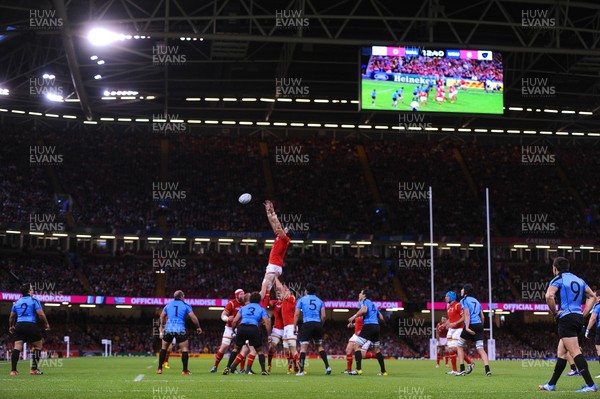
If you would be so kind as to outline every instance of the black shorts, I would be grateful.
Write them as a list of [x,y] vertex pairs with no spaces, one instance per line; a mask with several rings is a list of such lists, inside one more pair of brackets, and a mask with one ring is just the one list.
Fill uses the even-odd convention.
[[164,336],[163,337],[163,341],[168,343],[168,344],[172,343],[173,339],[174,339],[177,344],[184,342],[188,340],[187,334],[184,332],[165,332]]
[[28,322],[19,322],[15,324],[14,341],[23,341],[29,343],[40,341],[42,339],[42,335],[36,323]]
[[379,342],[380,340],[380,328],[379,324],[365,324],[358,335],[359,337],[372,342],[374,344]]
[[321,344],[323,339],[323,330],[321,322],[307,322],[302,324],[299,330],[298,335],[298,340],[300,344],[304,344],[308,343],[312,340],[316,344]]
[[600,328],[597,327],[596,329],[595,338],[595,345],[600,345]]
[[249,345],[257,349],[261,348],[262,344],[262,340],[260,331],[258,327],[254,325],[248,324],[241,324],[237,329],[237,333],[235,339],[235,343],[240,349],[248,340]]
[[474,335],[470,334],[464,327],[460,337],[460,338],[466,341],[477,341],[484,340],[484,329],[482,324],[481,323],[478,323],[474,324],[470,324],[469,329],[475,332],[476,333]]
[[584,324],[584,319],[582,314],[572,313],[558,319],[558,333],[559,339],[566,338],[577,337],[579,340]]

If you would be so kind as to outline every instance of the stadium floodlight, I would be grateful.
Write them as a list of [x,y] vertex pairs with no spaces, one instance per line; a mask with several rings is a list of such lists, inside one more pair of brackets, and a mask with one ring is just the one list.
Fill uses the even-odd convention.
[[88,34],[88,39],[92,45],[97,46],[105,46],[109,45],[118,40],[125,40],[126,36],[122,34],[118,34],[110,31],[104,28],[92,28]]
[[101,79],[103,77],[99,74],[98,74],[94,76],[94,79],[97,80]]
[[64,98],[61,96],[56,94],[50,93],[48,93],[47,92],[46,97],[49,101],[58,102],[64,102]]
[[0,89],[0,95],[7,96],[10,94],[9,89],[1,88]]

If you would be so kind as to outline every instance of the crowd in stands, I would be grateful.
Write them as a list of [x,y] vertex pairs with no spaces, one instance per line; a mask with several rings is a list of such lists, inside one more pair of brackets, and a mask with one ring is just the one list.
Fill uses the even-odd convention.
[[490,61],[485,60],[452,58],[434,57],[387,56],[372,56],[369,61],[366,71],[367,73],[376,72],[410,74],[431,77],[442,77],[466,79],[471,79],[479,81],[486,80],[499,81],[503,81],[503,69],[500,54],[494,53]]
[[[66,229],[89,227],[110,231],[120,230],[155,231],[162,229],[185,231],[211,230],[268,232],[270,228],[260,205],[267,196],[272,198],[285,224],[293,227],[297,235],[320,233],[398,234],[425,237],[429,234],[427,190],[432,185],[434,204],[434,230],[437,236],[483,236],[485,232],[485,188],[490,187],[493,235],[511,237],[598,238],[600,190],[593,177],[599,156],[593,146],[582,147],[576,144],[529,146],[504,143],[488,144],[454,141],[435,142],[347,138],[339,139],[321,138],[233,137],[181,135],[164,138],[168,145],[161,147],[162,136],[145,132],[130,132],[57,130],[33,131],[8,126],[2,128],[0,158],[5,166],[0,173],[4,183],[0,189],[0,224],[29,230],[34,217],[50,217]],[[30,161],[32,147],[61,155],[60,161],[48,165]],[[553,156],[549,162],[524,162],[523,155],[535,150],[543,147]],[[369,184],[358,146],[364,148],[375,185]],[[236,199],[243,191],[253,194],[254,201],[241,207]]]

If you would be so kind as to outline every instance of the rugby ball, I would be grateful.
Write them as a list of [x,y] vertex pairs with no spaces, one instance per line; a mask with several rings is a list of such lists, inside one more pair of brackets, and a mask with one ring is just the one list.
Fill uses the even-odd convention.
[[238,200],[241,204],[246,204],[250,202],[252,198],[251,194],[247,193],[245,193],[241,195]]

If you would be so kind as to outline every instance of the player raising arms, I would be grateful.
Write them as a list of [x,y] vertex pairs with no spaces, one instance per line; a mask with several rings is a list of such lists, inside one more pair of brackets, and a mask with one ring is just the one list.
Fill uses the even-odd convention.
[[[185,329],[185,317],[188,315],[196,327],[197,334],[202,334],[199,322],[190,305],[183,301],[184,297],[183,291],[177,290],[174,294],[174,300],[165,306],[160,316],[160,336],[162,339],[162,348],[160,352],[157,374],[162,374],[163,363],[164,363],[168,346],[174,339],[181,349],[182,355],[181,355],[183,367],[182,374],[186,375],[191,374],[188,369],[189,349],[189,344]],[[165,320],[168,316],[168,319],[165,326]]]
[[[235,298],[229,301],[226,306],[221,315],[221,320],[226,323],[223,334],[221,346],[215,356],[215,361],[213,366],[210,371],[212,373],[216,372],[219,364],[227,350],[230,348],[232,339],[234,335],[234,332],[232,326],[232,322],[239,311],[245,304],[245,294],[243,289],[237,289],[234,294]],[[228,368],[235,357],[232,352],[231,361],[228,366]]]
[[[554,391],[556,384],[567,364],[566,355],[567,351],[573,357],[577,368],[583,377],[586,383],[578,392],[596,392],[597,388],[593,381],[589,371],[587,361],[581,352],[578,340],[578,336],[585,319],[590,312],[596,300],[596,296],[583,279],[569,272],[570,268],[569,261],[563,257],[556,257],[553,262],[552,269],[554,277],[550,282],[546,294],[546,302],[554,317],[558,319],[558,331],[559,341],[557,351],[557,360],[553,374],[549,382],[539,386],[539,390]],[[556,310],[555,294],[559,294],[561,301],[559,311]],[[582,314],[581,303],[584,296],[586,300],[585,307]]]
[[[459,341],[464,325],[464,316],[461,304],[457,301],[457,297],[455,291],[448,291],[446,294],[445,299],[448,305],[447,308],[448,320],[447,324],[448,328],[447,339],[447,356],[451,359],[452,370],[446,374],[458,374],[457,367],[457,349],[459,345]],[[465,352],[463,356],[468,365],[467,374],[471,372],[474,366],[473,362]]]
[[266,209],[268,220],[276,236],[275,241],[269,255],[269,262],[262,285],[260,295],[263,300],[267,292],[270,292],[274,283],[276,286],[276,290],[280,291],[282,286],[278,278],[283,272],[284,258],[291,239],[287,234],[289,229],[283,229],[278,219],[271,201],[267,200],[264,205]]

